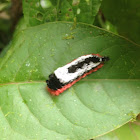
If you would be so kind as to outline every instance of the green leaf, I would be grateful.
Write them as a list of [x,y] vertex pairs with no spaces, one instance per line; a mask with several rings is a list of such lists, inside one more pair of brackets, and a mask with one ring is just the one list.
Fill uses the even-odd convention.
[[110,133],[96,139],[94,140],[138,140],[140,137],[140,132],[139,134],[140,130],[140,123],[139,121],[135,121],[137,122],[129,123],[114,131]]
[[41,24],[48,22],[57,21],[72,21],[75,19],[79,22],[81,22],[93,24],[94,20],[95,17],[98,11],[102,0],[86,0],[82,1],[78,0],[40,0],[23,0],[23,10],[26,23],[27,21],[28,26],[33,26]]
[[120,35],[122,35],[134,41],[135,42],[140,44],[139,33],[140,35],[140,25],[139,27],[140,20],[140,7],[139,5],[140,1],[138,0],[126,0],[128,1],[122,0],[113,1],[111,0],[104,0],[102,3],[102,4],[101,8],[106,19],[113,23],[112,24],[116,25],[118,31]]
[[[75,29],[71,30],[73,23],[59,22],[55,22],[33,27],[27,28],[16,35],[12,43],[10,48],[6,54],[2,59],[0,65],[0,104],[1,108],[0,113],[1,117],[0,124],[0,139],[45,139],[49,140],[56,139],[72,139],[77,140],[94,138],[117,128],[131,120],[140,112],[140,79],[140,56],[139,58],[140,47],[123,38],[90,25],[84,24],[77,24]],[[110,60],[99,70],[80,81],[59,96],[52,96],[47,92],[45,80],[47,79],[49,74],[53,72],[55,69],[68,63],[82,55],[90,54],[92,53],[98,53],[103,56],[109,56]]]

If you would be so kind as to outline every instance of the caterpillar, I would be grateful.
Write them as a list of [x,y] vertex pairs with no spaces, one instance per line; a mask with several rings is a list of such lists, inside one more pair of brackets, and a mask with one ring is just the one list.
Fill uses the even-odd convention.
[[46,79],[47,87],[48,91],[53,95],[58,95],[63,92],[77,82],[82,78],[83,78],[91,73],[96,71],[104,65],[104,62],[109,60],[109,57],[105,56],[103,57],[98,54],[87,54],[89,55],[84,55],[80,57],[79,57],[71,62],[67,64],[62,67],[57,68],[53,73],[49,75],[49,79],[47,81]]

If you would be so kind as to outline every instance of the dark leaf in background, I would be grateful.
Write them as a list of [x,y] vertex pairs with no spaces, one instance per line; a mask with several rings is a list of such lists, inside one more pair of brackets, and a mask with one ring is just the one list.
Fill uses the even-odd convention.
[[82,1],[78,0],[40,0],[27,0],[29,1],[23,0],[23,10],[25,17],[25,21],[27,22],[28,26],[33,26],[41,24],[48,22],[59,21],[73,21],[75,17],[77,21],[86,23],[93,24],[94,20],[95,17],[98,11],[101,4],[101,0],[86,0]]
[[130,39],[139,44],[140,44],[140,1],[138,0],[115,0],[117,1],[109,0],[104,0],[102,3],[101,9],[106,19],[110,21],[113,25],[116,25],[117,31],[118,31],[120,35],[125,36],[125,37]]

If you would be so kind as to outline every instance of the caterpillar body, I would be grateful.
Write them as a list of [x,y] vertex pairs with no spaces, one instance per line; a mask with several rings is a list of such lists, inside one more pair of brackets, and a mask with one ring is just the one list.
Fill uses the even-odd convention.
[[49,92],[53,95],[58,95],[64,91],[69,88],[78,81],[82,78],[83,78],[91,73],[96,71],[104,65],[104,62],[109,60],[109,57],[103,56],[105,57],[103,57],[98,54],[90,54],[86,55],[79,57],[71,62],[67,64],[62,67],[57,68],[53,73],[49,75],[49,79],[45,81],[47,82],[47,88]]

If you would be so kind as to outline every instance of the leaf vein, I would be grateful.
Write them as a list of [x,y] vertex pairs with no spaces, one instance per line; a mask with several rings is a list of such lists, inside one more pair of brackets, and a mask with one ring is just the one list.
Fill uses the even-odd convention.
[[[25,102],[26,107],[28,110],[32,115],[38,122],[42,127],[50,131],[52,131],[59,134],[63,135],[65,134],[61,134],[61,133],[47,127],[43,125],[40,121],[33,113],[29,108],[27,104]],[[17,85],[17,88],[20,96],[23,101],[23,98],[20,92],[19,85]]]

